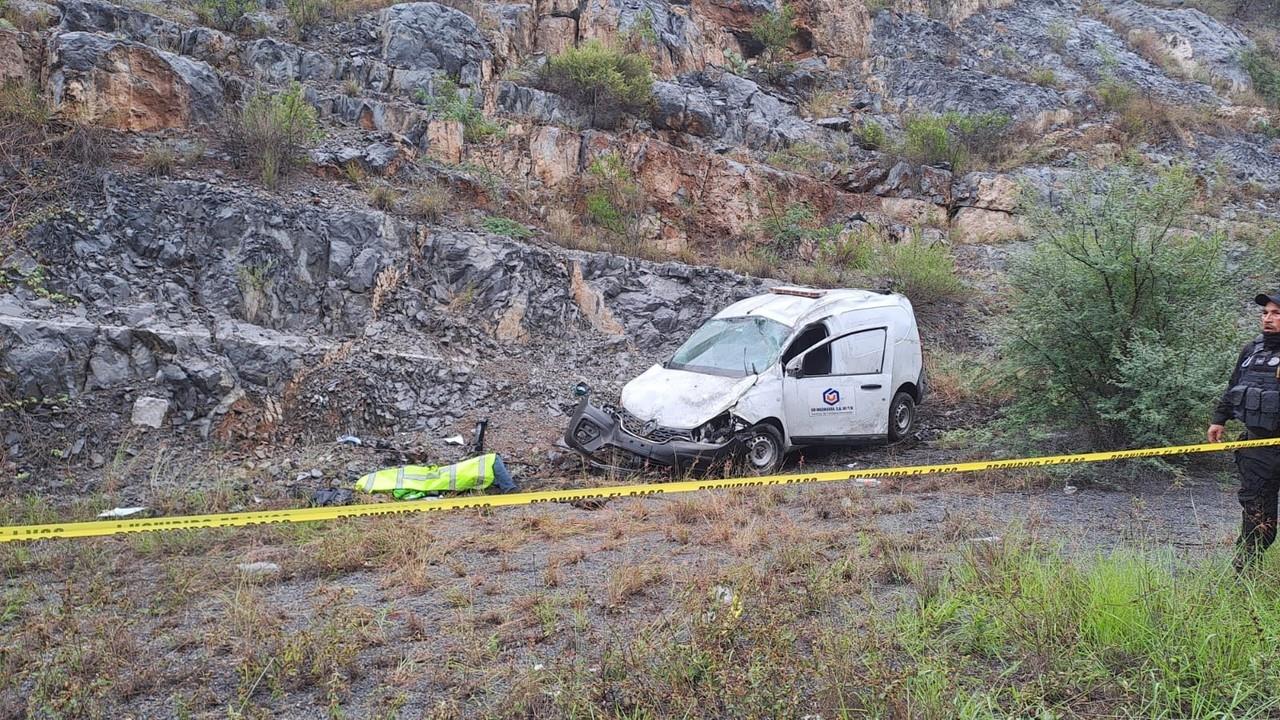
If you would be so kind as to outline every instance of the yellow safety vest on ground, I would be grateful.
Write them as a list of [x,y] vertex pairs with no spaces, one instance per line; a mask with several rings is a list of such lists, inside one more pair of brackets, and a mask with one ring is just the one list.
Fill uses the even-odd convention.
[[397,499],[411,500],[442,492],[454,492],[487,488],[494,480],[494,464],[497,456],[494,452],[446,466],[420,466],[410,465],[383,469],[363,476],[356,483],[356,490],[372,493],[390,493]]

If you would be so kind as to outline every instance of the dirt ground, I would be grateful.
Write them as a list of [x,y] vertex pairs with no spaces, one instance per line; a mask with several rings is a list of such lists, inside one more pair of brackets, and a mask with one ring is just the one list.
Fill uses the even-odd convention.
[[[1226,459],[1212,456],[1179,477],[1155,477],[1119,490],[1096,468],[1065,483],[1030,471],[910,478],[867,489],[844,483],[688,494],[610,502],[599,510],[557,505],[263,528],[192,531],[0,547],[3,575],[0,717],[412,717],[557,717],[567,712],[556,694],[586,682],[594,699],[613,692],[596,670],[636,638],[671,632],[690,617],[690,598],[743,593],[761,571],[812,594],[823,569],[846,566],[823,617],[830,623],[851,622],[863,612],[889,613],[912,600],[918,574],[940,571],[972,546],[1018,538],[1075,553],[1099,553],[1115,547],[1172,548],[1179,555],[1223,557],[1236,531],[1238,512]],[[5,509],[5,524],[85,516],[105,503],[141,500],[165,512],[295,506],[316,486],[389,455],[384,451],[338,446],[292,450],[288,458],[225,456],[213,464],[226,480],[197,494],[166,488],[161,479],[191,464],[191,457],[170,448],[138,442],[132,466],[116,472],[135,481],[113,489],[108,476],[97,493],[62,507],[11,498]],[[833,451],[792,460],[813,468],[878,467],[980,456],[919,441],[913,445]],[[545,469],[527,483],[534,487],[589,485],[601,479]]]

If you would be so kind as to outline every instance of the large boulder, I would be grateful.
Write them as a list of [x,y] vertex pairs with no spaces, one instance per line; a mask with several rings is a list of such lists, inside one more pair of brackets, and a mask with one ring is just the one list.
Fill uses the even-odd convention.
[[396,4],[381,11],[379,33],[382,44],[382,54],[387,63],[395,67],[419,70],[440,70],[457,79],[463,85],[475,87],[489,80],[492,74],[492,54],[480,30],[469,16],[455,9],[432,2]]
[[811,136],[814,132],[814,127],[799,118],[792,106],[765,91],[756,82],[725,72],[703,72],[682,77],[676,82],[656,82],[653,87],[654,101],[653,123],[656,128],[679,131],[730,145],[745,145],[752,148],[776,148],[786,146]]
[[51,43],[49,87],[54,104],[63,115],[75,115],[79,120],[124,130],[145,131],[215,122],[224,111],[224,87],[219,75],[204,63],[136,43],[83,32],[70,32],[56,36]]
[[60,0],[57,4],[62,12],[61,29],[68,32],[101,32],[120,36],[159,48],[177,52],[181,50],[182,44],[183,28],[172,21],[134,9],[96,0]]

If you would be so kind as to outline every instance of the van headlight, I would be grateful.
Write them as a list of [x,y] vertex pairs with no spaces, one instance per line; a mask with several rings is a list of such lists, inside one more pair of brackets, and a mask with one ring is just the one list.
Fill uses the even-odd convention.
[[706,444],[723,444],[729,442],[735,431],[735,418],[727,412],[714,418],[693,430],[691,437],[693,441]]

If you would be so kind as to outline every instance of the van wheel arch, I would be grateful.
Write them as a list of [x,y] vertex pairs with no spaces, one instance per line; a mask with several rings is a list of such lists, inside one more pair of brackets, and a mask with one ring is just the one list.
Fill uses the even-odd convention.
[[895,395],[900,392],[907,392],[917,404],[921,401],[919,390],[916,384],[911,382],[904,383],[895,390]]
[[[742,454],[738,456],[743,465],[744,470],[753,474],[771,474],[780,471],[785,462],[788,449],[785,432],[780,421],[775,418],[767,418],[753,424],[742,433],[745,438]],[[756,438],[767,438],[768,444],[773,446],[765,466],[756,465],[750,456],[753,452],[752,446]]]

